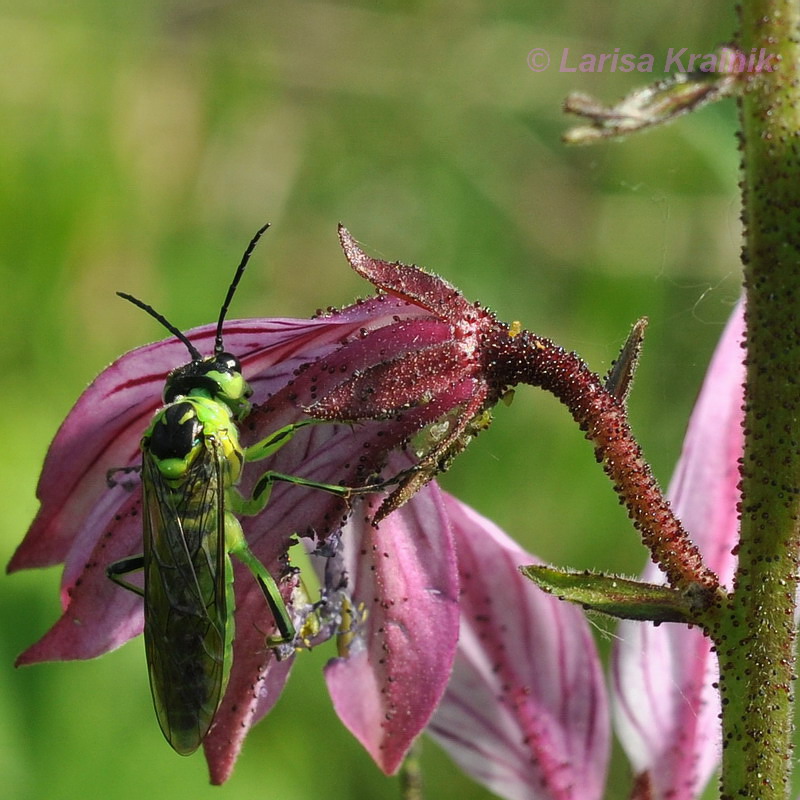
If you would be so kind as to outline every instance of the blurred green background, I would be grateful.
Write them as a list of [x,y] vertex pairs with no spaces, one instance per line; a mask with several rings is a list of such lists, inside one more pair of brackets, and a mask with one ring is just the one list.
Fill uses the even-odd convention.
[[[6,499],[0,522],[0,546],[7,561],[36,511],[35,483],[50,438],[84,386],[118,354],[161,335],[152,320],[123,305],[112,293],[124,289],[148,300],[183,328],[213,320],[241,249],[262,221],[272,222],[235,304],[232,316],[307,316],[320,306],[343,304],[369,288],[349,271],[337,246],[336,222],[343,221],[372,254],[428,266],[495,310],[581,353],[600,373],[607,369],[637,316],[651,317],[644,357],[631,402],[633,423],[662,483],[668,481],[709,355],[738,294],[740,237],[734,106],[725,103],[624,143],[567,150],[558,139],[568,123],[559,108],[566,93],[577,88],[608,100],[661,75],[560,73],[561,51],[653,53],[657,71],[669,47],[706,53],[730,38],[735,24],[732,3],[663,3],[527,2],[285,2],[34,0],[0,6],[0,39],[5,65],[0,74],[0,312],[4,438],[0,467]],[[15,671],[12,659],[46,630],[58,615],[58,569],[5,577],[0,585],[0,769],[5,797],[22,799],[133,798],[397,798],[397,781],[383,777],[334,716],[319,672],[330,652],[300,657],[288,690],[272,715],[252,732],[230,784],[211,789],[202,757],[180,760],[162,740],[153,717],[140,640],[94,662],[46,664]],[[441,482],[543,558],[559,564],[637,573],[647,558],[590,450],[564,409],[544,394],[524,390]],[[429,743],[423,757],[429,797],[489,798]],[[624,797],[630,775],[617,758],[609,798]],[[530,71],[525,56],[535,47],[551,51],[550,70]],[[606,650],[613,627],[600,622],[597,639]]]

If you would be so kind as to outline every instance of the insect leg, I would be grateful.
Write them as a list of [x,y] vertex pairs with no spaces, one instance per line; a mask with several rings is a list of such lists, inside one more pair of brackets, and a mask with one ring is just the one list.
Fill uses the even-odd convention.
[[[273,471],[268,471],[260,478],[254,489],[250,501],[240,497],[234,500],[234,512],[239,514],[254,515],[263,510],[269,499],[273,483],[280,481],[324,491],[346,499],[358,495],[371,494],[395,486],[405,478],[406,470],[390,479],[359,487],[350,487],[334,484],[329,484]],[[314,424],[330,424],[328,420],[307,419],[281,428],[261,441],[245,449],[245,460],[249,462],[263,459],[272,455],[287,443],[301,427]]]
[[263,474],[254,487],[252,495],[249,499],[244,497],[236,489],[230,489],[228,493],[228,501],[229,509],[235,514],[239,515],[254,516],[261,512],[267,505],[274,482],[284,482],[319,490],[347,499],[356,494],[361,494],[374,491],[373,487],[365,487],[361,489],[355,489],[351,487],[323,483],[299,477],[272,471],[268,471]]
[[286,426],[277,430],[264,439],[246,448],[245,449],[245,458],[247,462],[261,460],[272,455],[291,440],[297,430],[309,425],[326,423],[329,424],[327,420],[307,419]]
[[[109,469],[106,474],[106,482],[109,488],[113,488],[117,486],[122,486],[125,490],[130,491],[137,487],[139,484],[138,476],[141,472],[141,466],[133,466],[129,467],[121,467]],[[127,476],[134,472],[138,479],[134,480]],[[122,475],[122,478],[118,478],[117,475]]]
[[295,629],[277,583],[269,572],[248,547],[240,524],[233,514],[226,514],[226,523],[225,527],[226,545],[228,552],[236,557],[248,567],[259,585],[273,616],[279,634],[268,638],[268,645],[291,643],[295,637]]
[[133,572],[144,569],[144,556],[142,554],[125,558],[112,563],[106,568],[107,577],[122,587],[139,595],[144,597],[144,590],[140,587],[127,581],[122,577]]

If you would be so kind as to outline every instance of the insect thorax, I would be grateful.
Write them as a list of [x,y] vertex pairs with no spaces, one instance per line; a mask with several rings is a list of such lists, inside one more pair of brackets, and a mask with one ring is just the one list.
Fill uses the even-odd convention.
[[201,460],[208,462],[209,469],[218,459],[224,472],[223,479],[226,485],[233,485],[238,481],[244,458],[231,410],[225,404],[200,395],[181,398],[171,403],[157,413],[142,441],[142,449],[166,480],[179,482],[186,477]]

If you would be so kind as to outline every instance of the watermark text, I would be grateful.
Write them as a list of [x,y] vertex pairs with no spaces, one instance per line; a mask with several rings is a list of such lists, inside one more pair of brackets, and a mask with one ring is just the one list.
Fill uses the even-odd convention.
[[528,52],[527,63],[532,72],[543,72],[549,69],[552,63],[560,72],[569,73],[633,72],[648,73],[660,72],[703,73],[750,73],[771,72],[777,68],[779,57],[765,48],[753,48],[748,54],[728,47],[713,53],[694,53],[685,48],[670,48],[665,55],[624,53],[618,46],[611,52],[580,53],[565,46],[552,60],[550,51],[543,48],[535,48]]

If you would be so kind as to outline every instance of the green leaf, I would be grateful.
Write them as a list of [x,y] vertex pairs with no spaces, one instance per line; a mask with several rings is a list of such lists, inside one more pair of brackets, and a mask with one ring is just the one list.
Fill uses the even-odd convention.
[[541,565],[520,566],[521,572],[543,590],[564,600],[579,604],[585,608],[619,618],[659,622],[677,622],[690,623],[697,622],[698,604],[698,598],[663,585],[652,584],[588,571],[569,571]]

